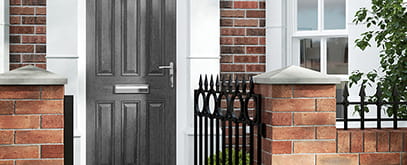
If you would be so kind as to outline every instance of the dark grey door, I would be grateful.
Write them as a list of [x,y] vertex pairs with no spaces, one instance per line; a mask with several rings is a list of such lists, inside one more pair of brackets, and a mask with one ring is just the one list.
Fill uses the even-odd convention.
[[175,165],[175,159],[175,82],[175,75],[171,76],[171,68],[158,66],[166,66],[176,61],[175,50],[176,37],[175,32],[175,0],[87,0],[87,96],[87,165]]

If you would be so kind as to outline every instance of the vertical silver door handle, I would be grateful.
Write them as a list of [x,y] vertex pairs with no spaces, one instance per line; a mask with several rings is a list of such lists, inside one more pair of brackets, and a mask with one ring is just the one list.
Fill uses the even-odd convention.
[[170,62],[168,66],[160,66],[157,68],[162,69],[169,69],[169,73],[170,83],[171,88],[174,88],[174,63],[172,62]]

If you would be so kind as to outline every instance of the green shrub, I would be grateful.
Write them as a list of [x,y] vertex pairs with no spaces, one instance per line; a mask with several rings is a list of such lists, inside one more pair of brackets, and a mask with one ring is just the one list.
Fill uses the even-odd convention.
[[[399,100],[403,101],[407,101],[407,18],[407,11],[406,6],[403,0],[371,0],[372,5],[370,9],[366,8],[362,8],[358,10],[353,21],[356,24],[364,24],[369,31],[362,33],[360,38],[355,40],[356,46],[363,50],[371,46],[370,41],[375,41],[377,45],[372,45],[382,49],[378,55],[380,58],[380,67],[377,69],[367,73],[365,73],[358,71],[354,71],[350,77],[350,85],[360,83],[364,86],[379,83],[381,84],[378,85],[382,92],[382,99],[387,102],[391,102]],[[402,104],[396,109],[392,106],[385,106],[388,116],[396,115],[400,118],[407,119],[407,106]],[[370,111],[367,107],[362,107],[356,106],[355,109],[358,113]],[[393,97],[393,90],[399,93],[398,98]],[[368,101],[376,101],[377,97],[370,97]],[[397,110],[396,114],[393,113]]]
[[[225,160],[226,160],[226,164],[224,165],[235,165],[235,162],[238,161],[239,161],[239,165],[243,165],[243,154],[242,150],[239,150],[238,153],[238,160],[235,159],[236,150],[232,149],[232,162],[229,162],[229,153],[228,149],[224,149],[226,150],[224,151],[226,155]],[[213,160],[213,164],[216,165],[216,153],[208,158],[208,162],[210,163],[211,159]],[[247,151],[245,155],[246,159],[246,164],[249,165],[250,163],[250,155]],[[223,161],[223,153],[221,152],[219,152],[219,161],[221,165]]]

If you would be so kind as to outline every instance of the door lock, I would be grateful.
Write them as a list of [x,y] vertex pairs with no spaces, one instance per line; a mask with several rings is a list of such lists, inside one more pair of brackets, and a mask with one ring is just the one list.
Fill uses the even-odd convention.
[[162,69],[169,69],[170,86],[172,88],[174,88],[174,63],[172,62],[170,62],[168,66],[160,66],[157,68]]

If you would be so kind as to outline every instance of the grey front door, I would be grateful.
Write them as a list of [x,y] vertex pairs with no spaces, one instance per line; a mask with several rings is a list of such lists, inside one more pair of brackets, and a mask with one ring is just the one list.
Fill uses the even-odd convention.
[[87,103],[87,165],[175,165],[175,97],[175,75],[170,76],[171,72],[167,67],[158,67],[176,63],[175,49],[176,37],[175,0],[87,0],[87,83],[86,87]]

